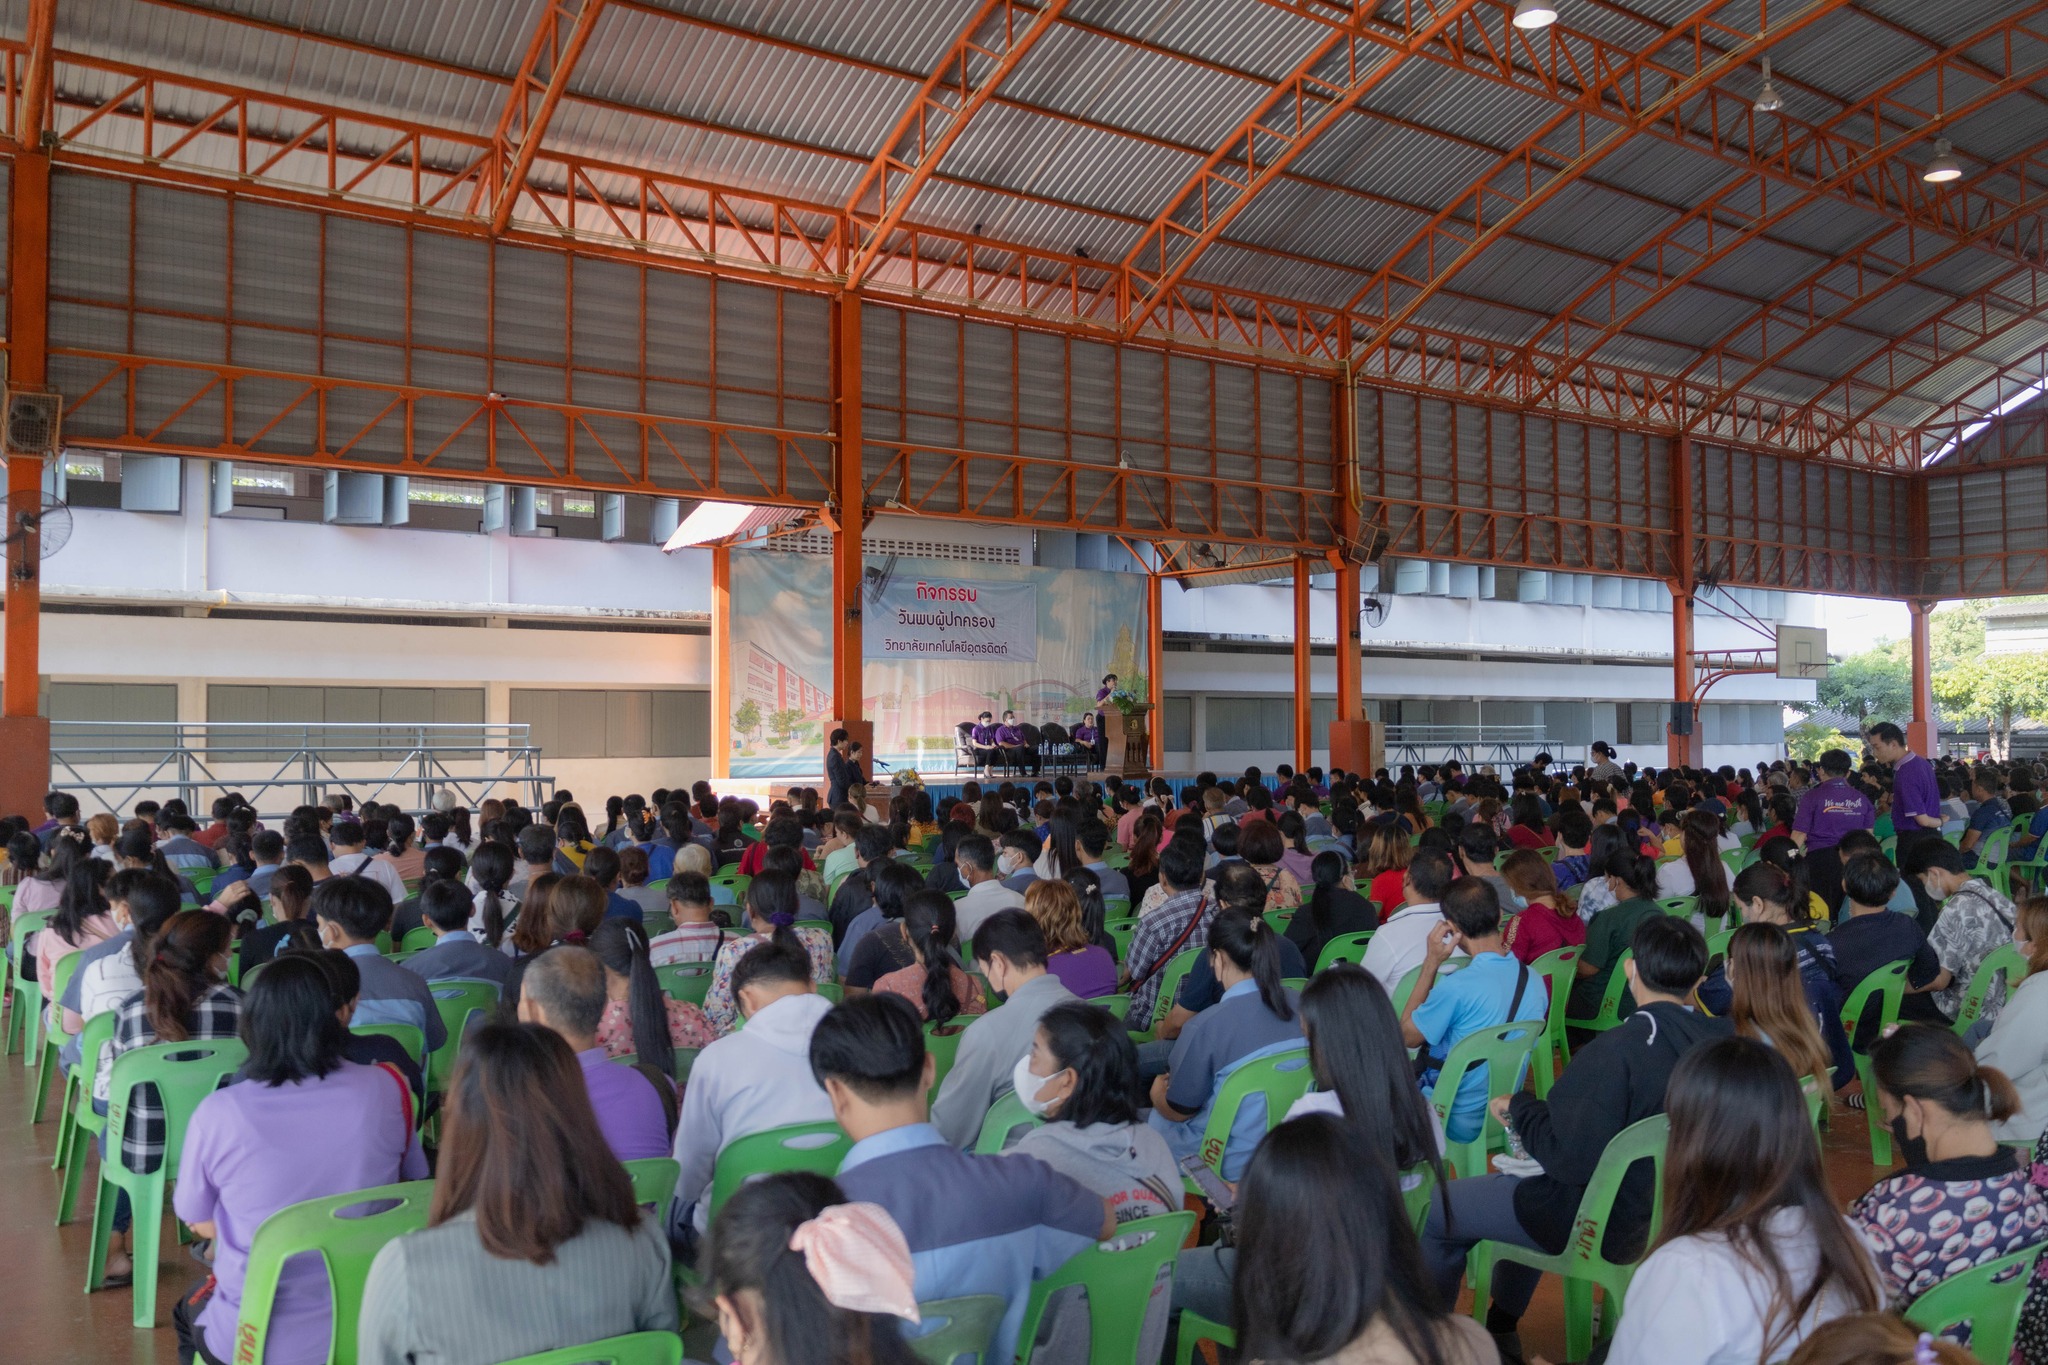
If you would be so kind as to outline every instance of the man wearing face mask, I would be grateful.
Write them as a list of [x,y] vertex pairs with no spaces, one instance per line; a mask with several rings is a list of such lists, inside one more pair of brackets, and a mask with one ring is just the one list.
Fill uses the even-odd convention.
[[996,741],[1003,753],[1006,762],[1017,770],[1035,774],[1038,770],[1037,754],[1027,739],[1026,733],[1012,711],[1006,711],[996,731]]
[[1079,999],[1047,970],[1047,945],[1042,927],[1022,908],[998,912],[982,922],[972,936],[975,964],[1002,1005],[970,1023],[960,1041],[955,1063],[945,1078],[932,1109],[931,1121],[954,1147],[968,1148],[976,1141],[989,1106],[1012,1085],[1018,1060],[1030,1056],[1040,1018],[1052,1007]]
[[982,711],[970,732],[970,740],[978,767],[993,768],[1003,763],[1004,757],[997,741],[997,730],[990,712]]
[[994,845],[983,835],[970,835],[960,840],[955,853],[955,865],[961,880],[967,888],[967,894],[956,903],[957,933],[963,941],[973,938],[984,921],[1000,911],[1024,908],[1024,896],[1000,883],[996,869],[997,857]]
[[999,842],[998,870],[1003,879],[1004,888],[1022,895],[1031,883],[1039,879],[1034,866],[1044,848],[1039,837],[1028,829],[1020,829],[1003,835]]
[[[1969,855],[1944,841],[1925,841],[1913,850],[1908,875],[1916,875],[1925,894],[1939,905],[1939,913],[1926,937],[1941,966],[1950,973],[1950,985],[1932,993],[1935,1005],[1946,1016],[1954,1018],[1981,963],[1991,953],[2011,940],[2017,912],[2011,901],[1968,871]],[[1997,985],[1985,999],[1980,1019],[1965,1040],[1972,1044],[1989,1032],[2004,1004],[2006,988]]]

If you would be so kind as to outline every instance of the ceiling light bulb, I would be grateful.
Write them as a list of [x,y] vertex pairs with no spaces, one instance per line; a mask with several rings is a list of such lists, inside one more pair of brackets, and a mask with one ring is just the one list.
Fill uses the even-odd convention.
[[1554,0],[1517,0],[1513,20],[1514,27],[1526,30],[1535,30],[1548,27],[1557,21],[1558,13]]
[[1952,154],[1949,141],[1943,138],[1935,140],[1936,156],[1923,171],[1923,180],[1929,183],[1943,184],[1960,179],[1963,174],[1962,166]]
[[1766,56],[1762,61],[1763,80],[1753,107],[1754,111],[1760,113],[1771,113],[1779,111],[1782,107],[1783,102],[1772,81],[1770,59]]

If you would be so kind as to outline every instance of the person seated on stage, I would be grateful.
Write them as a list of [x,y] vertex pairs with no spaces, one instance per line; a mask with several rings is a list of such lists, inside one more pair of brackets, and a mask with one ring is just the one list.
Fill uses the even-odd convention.
[[[1085,714],[1071,732],[1071,737],[1077,750],[1083,752],[1090,760],[1090,766],[1100,768],[1106,766],[1106,737],[1100,712]],[[1133,806],[1142,794],[1133,790]]]
[[1001,724],[995,730],[996,741],[1008,763],[1021,770],[1035,773],[1038,768],[1038,758],[1034,747],[1028,743],[1023,727],[1016,719],[1014,712],[1005,710]]
[[998,729],[993,723],[992,713],[985,710],[978,715],[969,737],[977,766],[993,766],[1003,761],[1003,755],[998,746]]

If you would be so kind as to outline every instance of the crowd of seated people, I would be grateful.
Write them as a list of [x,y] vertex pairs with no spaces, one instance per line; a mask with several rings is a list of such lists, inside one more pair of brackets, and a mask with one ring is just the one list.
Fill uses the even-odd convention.
[[[2025,833],[2048,834],[2031,765],[1929,765],[1874,726],[1869,754],[1711,771],[1533,763],[1506,776],[1451,764],[1370,775],[1317,769],[1135,783],[1064,776],[892,794],[885,811],[795,788],[763,802],[697,787],[612,799],[595,820],[570,796],[413,813],[336,798],[268,822],[230,793],[203,828],[178,802],[83,821],[75,798],[53,792],[43,821],[4,820],[12,970],[50,990],[41,1022],[103,1131],[94,1158],[146,1176],[182,1147],[171,1204],[209,1270],[172,1311],[182,1361],[237,1360],[257,1228],[292,1204],[431,1179],[423,1220],[383,1245],[362,1294],[357,1360],[485,1364],[698,1321],[742,1362],[906,1362],[935,1300],[995,1296],[987,1360],[1084,1360],[1091,1333],[1129,1327],[1145,1362],[1209,1340],[1241,1360],[1470,1363],[1537,1359],[1521,1337],[1548,1258],[1580,1237],[1609,1145],[1658,1131],[1662,1173],[1632,1168],[1596,1215],[1600,1254],[1637,1272],[1596,1348],[1617,1365],[1964,1361],[1965,1346],[1922,1335],[1913,1304],[1936,1286],[2048,1243],[2048,904]],[[231,1038],[247,1048],[224,1086],[193,1103],[116,1090],[132,1053]],[[1158,1291],[1129,1299],[1033,1295],[1108,1237],[1161,1234]],[[265,1361],[325,1361],[334,1304],[308,1260],[288,1265],[268,1313]],[[1829,1190],[1815,1118],[1835,1133],[1890,1132],[1898,1160],[1846,1206]],[[796,1130],[836,1138],[808,1168],[736,1183],[748,1140]],[[2013,1361],[2048,1362],[2048,1271],[2037,1266],[2019,1301]],[[139,1279],[127,1190],[112,1184],[103,1287]]]

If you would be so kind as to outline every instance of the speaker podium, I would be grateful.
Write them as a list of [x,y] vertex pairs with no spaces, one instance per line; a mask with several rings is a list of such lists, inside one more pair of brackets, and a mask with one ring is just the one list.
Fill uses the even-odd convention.
[[1149,775],[1149,729],[1152,703],[1137,703],[1127,715],[1117,707],[1105,707],[1102,713],[1106,748],[1105,772],[1128,778],[1141,778]]

